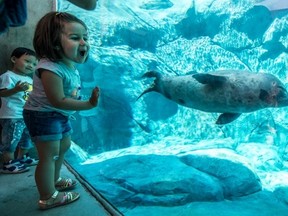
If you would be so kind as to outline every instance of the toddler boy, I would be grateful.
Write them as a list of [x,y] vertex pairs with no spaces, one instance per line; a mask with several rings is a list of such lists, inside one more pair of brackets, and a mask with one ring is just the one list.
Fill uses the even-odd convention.
[[[9,70],[0,76],[0,95],[1,99],[0,118],[0,124],[2,128],[0,148],[0,151],[3,155],[3,164],[2,173],[21,173],[30,170],[27,166],[36,165],[38,161],[28,156],[28,152],[32,145],[30,137],[23,119],[23,107],[32,89],[32,78],[29,76],[33,73],[38,62],[35,52],[29,49],[23,47],[19,47],[12,52],[11,59],[13,66],[11,70]],[[15,150],[18,149],[17,155],[17,159],[14,159]]]

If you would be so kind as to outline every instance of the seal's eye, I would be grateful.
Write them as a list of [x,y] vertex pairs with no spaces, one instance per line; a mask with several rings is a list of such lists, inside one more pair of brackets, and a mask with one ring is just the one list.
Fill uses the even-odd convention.
[[80,51],[80,55],[83,56],[85,55],[85,51]]

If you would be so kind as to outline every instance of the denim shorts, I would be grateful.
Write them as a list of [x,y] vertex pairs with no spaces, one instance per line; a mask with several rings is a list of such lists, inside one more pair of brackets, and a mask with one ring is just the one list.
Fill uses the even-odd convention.
[[72,130],[71,124],[68,116],[65,116],[57,112],[46,112],[26,110],[24,108],[23,113],[23,117],[26,125],[29,131],[32,141],[36,142],[39,141],[53,141],[60,140],[63,138],[71,135],[73,131]]
[[0,124],[2,128],[1,140],[0,147],[0,151],[3,152],[15,152],[16,148],[19,147],[22,149],[29,149],[33,147],[29,134],[23,119],[0,119]]

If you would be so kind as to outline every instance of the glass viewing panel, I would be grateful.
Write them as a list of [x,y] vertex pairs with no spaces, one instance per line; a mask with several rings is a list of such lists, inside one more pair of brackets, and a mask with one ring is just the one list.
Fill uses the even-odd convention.
[[100,0],[95,11],[85,11],[63,0],[58,2],[58,10],[71,12],[80,18],[88,25],[91,45],[90,59],[84,64],[78,66],[82,81],[82,98],[89,98],[92,87],[99,86],[101,90],[101,99],[98,107],[92,110],[77,112],[73,124],[73,145],[66,159],[87,181],[126,216],[144,215],[242,215],[287,215],[288,181],[287,162],[288,106],[287,79],[288,57],[288,4],[286,0],[237,0],[133,0],[119,1]]

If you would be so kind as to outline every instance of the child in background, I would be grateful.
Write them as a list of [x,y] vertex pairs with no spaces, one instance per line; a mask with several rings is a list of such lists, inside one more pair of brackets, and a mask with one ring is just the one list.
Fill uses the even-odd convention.
[[50,12],[40,19],[36,27],[33,43],[37,55],[40,59],[37,69],[33,77],[33,89],[25,105],[23,113],[24,119],[32,139],[35,143],[38,152],[39,160],[35,173],[35,180],[40,195],[40,199],[38,203],[40,209],[47,209],[67,204],[72,202],[78,199],[80,195],[76,192],[58,192],[71,189],[77,184],[75,180],[64,178],[60,176],[60,172],[64,159],[64,155],[71,145],[71,136],[72,130],[70,122],[70,117],[75,111],[92,109],[98,105],[99,90],[97,87],[92,90],[90,99],[86,101],[80,100],[80,76],[74,64],[83,63],[87,60],[90,47],[88,40],[88,29],[84,22],[69,13],[61,12]]
[[[0,150],[2,152],[4,164],[3,163],[2,173],[20,173],[30,170],[27,166],[36,165],[38,161],[28,156],[28,151],[32,146],[29,134],[24,122],[22,113],[24,105],[32,88],[32,79],[29,75],[33,73],[38,62],[35,52],[27,48],[19,47],[14,50],[11,55],[11,60],[13,64],[12,70],[9,70],[0,76],[0,95],[2,104],[0,110],[0,124],[2,128]],[[17,159],[14,159],[14,154],[17,148],[18,146]]]

